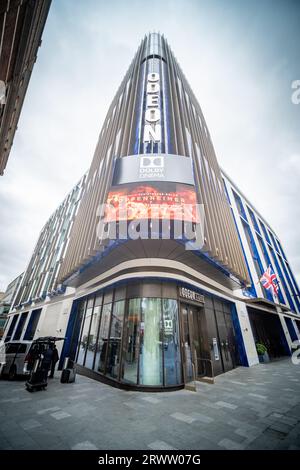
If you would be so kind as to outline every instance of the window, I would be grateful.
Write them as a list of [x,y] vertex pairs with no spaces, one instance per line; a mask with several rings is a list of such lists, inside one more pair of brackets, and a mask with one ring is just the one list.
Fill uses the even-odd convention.
[[257,220],[255,216],[255,215],[251,209],[247,206],[247,208],[255,230],[260,234],[260,231]]
[[300,291],[298,287],[298,285],[296,281],[292,271],[287,261],[284,261],[284,265],[285,265],[287,270],[294,285],[296,293],[296,295],[295,299],[298,305],[300,312]]
[[183,339],[183,343],[185,362],[185,370],[186,380],[188,381],[192,380],[193,376],[192,358],[191,341],[188,318],[188,309],[184,306],[182,306],[181,311],[182,319]]
[[[77,360],[77,364],[84,365],[86,349],[88,344],[89,332],[91,320],[93,308],[91,307],[87,307],[87,308],[83,325],[80,343]],[[89,306],[89,301],[88,304]]]
[[276,240],[278,245],[280,249],[281,254],[284,259],[287,260],[287,258],[284,251],[282,246],[279,240],[277,238]]
[[90,329],[88,334],[87,347],[85,363],[85,367],[91,368],[92,369],[93,368],[94,356],[96,348],[97,339],[97,335],[99,327],[101,316],[101,306],[95,306],[94,309],[90,326]]
[[70,350],[70,358],[75,361],[78,343],[80,336],[82,321],[85,311],[85,301],[83,300],[75,303],[76,313],[76,317],[75,317],[71,343]]
[[13,339],[15,340],[19,340],[21,337],[23,330],[23,328],[25,324],[28,314],[28,312],[23,312],[25,313],[22,313],[17,326]]
[[180,346],[178,326],[178,309],[177,300],[171,299],[162,299],[163,313],[163,341],[164,359],[165,381],[165,385],[172,385],[181,383],[181,367]]
[[297,306],[298,308],[299,313],[300,311],[300,305],[297,292],[295,289],[294,284],[291,278],[287,269],[285,261],[279,256],[278,259],[283,272],[284,272],[286,279],[286,285],[288,289],[289,287],[292,294],[292,299],[296,307]]
[[103,293],[99,294],[96,296],[95,303],[95,307],[97,306],[101,306],[102,304],[103,298],[103,294],[101,294]]
[[296,311],[295,307],[294,302],[291,296],[287,285],[283,276],[283,274],[278,261],[276,257],[276,254],[271,246],[269,248],[275,265],[278,273],[280,283],[279,290],[283,288],[283,289],[285,293],[289,304],[292,311]]
[[[243,222],[243,225],[245,233],[249,248],[251,253],[255,268],[258,278],[260,278],[264,271],[264,269],[257,249],[253,235],[249,226],[247,223]],[[272,295],[270,291],[263,288],[262,289],[262,290],[264,297],[271,301],[273,301],[274,300]]]
[[114,297],[114,301],[122,300],[126,298],[126,288],[125,286],[121,286],[117,288],[116,287]]
[[240,215],[247,221],[247,217],[245,211],[241,198],[235,191],[232,191],[234,196],[235,201],[237,209]]
[[284,316],[287,327],[292,341],[294,341],[298,340],[298,337],[293,323],[291,318],[285,317]]
[[8,342],[11,338],[14,331],[15,326],[17,321],[19,317],[19,315],[14,315],[12,319],[9,327],[8,332],[5,338],[5,342]]
[[266,240],[271,246],[271,242],[266,228],[262,221],[260,221],[260,225],[264,234]]
[[258,277],[259,276],[263,273],[263,267],[258,254],[254,239],[252,235],[250,227],[245,223],[243,221],[243,226],[248,244],[251,253],[255,266]]
[[104,304],[109,303],[113,302],[112,301],[113,295],[113,291],[111,290],[104,292],[104,298],[103,302]]
[[269,231],[270,236],[272,240],[273,244],[274,247],[277,252],[280,253],[280,251],[279,247],[277,243],[277,239],[276,239],[271,231]]
[[162,354],[162,333],[161,298],[143,298],[141,304],[140,340],[140,353],[139,376],[139,383],[145,385],[163,385]]
[[224,190],[225,188],[225,193],[227,200],[230,206],[231,204],[231,203],[228,192],[224,178],[222,178],[223,184]]
[[114,378],[118,378],[119,372],[122,334],[125,302],[126,301],[122,300],[114,303],[111,322],[109,343],[108,347],[106,367],[106,373]]
[[24,340],[32,340],[34,337],[35,333],[39,320],[42,309],[38,309],[33,311],[32,311],[24,336]]
[[[263,253],[265,261],[267,267],[271,265],[272,268],[274,272],[274,270],[271,262],[265,245],[261,236],[257,236],[258,241],[261,249]],[[281,303],[285,303],[284,298],[282,294],[281,289],[279,289],[278,294],[279,299]],[[263,290],[265,290],[264,287]]]
[[[80,301],[77,316],[74,321],[74,329],[81,330],[81,334],[77,333],[73,335],[72,346],[75,338],[78,344],[77,362],[85,367],[89,368],[122,382],[139,385],[160,386],[170,386],[182,383],[181,357],[179,331],[177,292],[176,286],[154,282],[146,282],[134,283],[128,286],[120,286],[105,293],[105,295],[97,294],[92,299]],[[131,299],[125,300],[125,295],[130,292]],[[83,313],[85,304],[87,304],[85,316]]]
[[137,298],[138,299],[129,299],[128,314],[125,324],[124,332],[123,351],[123,368],[122,375],[123,381],[132,383],[137,384],[138,367],[139,349],[140,321],[140,317],[141,299]]
[[100,372],[105,373],[105,367],[106,357],[108,342],[109,327],[111,314],[112,304],[104,304],[102,313],[100,329],[96,351],[96,360],[95,365],[96,369]]

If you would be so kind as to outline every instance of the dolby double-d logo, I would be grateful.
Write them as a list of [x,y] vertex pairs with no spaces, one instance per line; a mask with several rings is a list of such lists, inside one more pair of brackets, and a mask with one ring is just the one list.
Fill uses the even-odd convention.
[[139,179],[159,179],[164,178],[165,174],[164,173],[164,157],[157,155],[151,155],[147,156],[140,156]]

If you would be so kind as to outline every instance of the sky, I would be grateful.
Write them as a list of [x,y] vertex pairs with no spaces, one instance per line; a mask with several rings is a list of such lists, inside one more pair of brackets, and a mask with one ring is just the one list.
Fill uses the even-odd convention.
[[0,291],[5,289],[8,283],[26,268],[42,227],[66,195],[89,167],[100,131],[110,104],[144,35],[151,31],[159,31],[165,35],[202,108],[212,139],[220,166],[224,169],[276,232],[281,240],[296,277],[300,282],[300,206],[299,202],[300,162],[300,106],[292,103],[292,82],[300,78],[300,1],[276,0],[147,0],[53,0],[22,111],[5,174],[0,179]]

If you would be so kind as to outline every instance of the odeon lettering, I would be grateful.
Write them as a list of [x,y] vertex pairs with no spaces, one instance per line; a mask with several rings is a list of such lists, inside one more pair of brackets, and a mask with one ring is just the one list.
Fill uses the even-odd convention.
[[152,142],[157,143],[161,141],[161,115],[159,99],[160,87],[160,78],[158,73],[153,72],[147,75],[146,96],[146,101],[145,122],[143,140],[146,143]]

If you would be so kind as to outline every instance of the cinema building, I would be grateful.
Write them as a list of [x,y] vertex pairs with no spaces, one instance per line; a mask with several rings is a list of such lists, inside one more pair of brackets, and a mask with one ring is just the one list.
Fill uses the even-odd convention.
[[[300,318],[299,289],[277,236],[267,223],[218,165],[209,131],[199,105],[165,38],[153,32],[144,38],[109,109],[100,134],[90,169],[68,195],[44,227],[24,276],[6,328],[6,340],[30,338],[52,334],[66,337],[61,353],[61,366],[65,357],[71,357],[76,363],[79,372],[120,387],[142,390],[168,390],[182,387],[198,379],[209,380],[238,366],[258,365],[256,342],[265,343],[271,358],[291,354],[293,341],[299,338]],[[279,295],[276,299],[259,285],[259,278],[270,264],[281,282]],[[182,220],[178,214],[184,206],[188,207]]]

